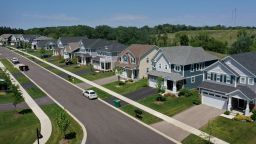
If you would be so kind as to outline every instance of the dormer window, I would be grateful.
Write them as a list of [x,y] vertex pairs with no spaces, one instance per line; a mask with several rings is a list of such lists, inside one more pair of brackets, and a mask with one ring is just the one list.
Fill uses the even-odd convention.
[[123,56],[123,60],[124,62],[128,62],[128,57],[127,56]]
[[177,65],[174,66],[174,71],[179,72],[181,71],[181,66]]
[[248,84],[250,85],[254,85],[254,78],[248,78]]
[[246,84],[246,77],[240,77],[240,83],[242,84]]

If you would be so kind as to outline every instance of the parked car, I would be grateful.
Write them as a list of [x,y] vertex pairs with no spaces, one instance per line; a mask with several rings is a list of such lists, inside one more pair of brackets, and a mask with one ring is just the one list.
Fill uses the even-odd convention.
[[11,62],[14,64],[18,64],[19,62],[18,58],[14,57],[11,59]]
[[43,59],[44,58],[49,58],[51,56],[47,54],[43,54],[39,57]]
[[89,98],[90,99],[96,99],[97,97],[97,95],[95,91],[91,90],[85,90],[84,92],[83,90],[83,95]]
[[21,71],[28,71],[29,69],[29,67],[27,65],[23,64],[19,64],[19,66],[18,66]]

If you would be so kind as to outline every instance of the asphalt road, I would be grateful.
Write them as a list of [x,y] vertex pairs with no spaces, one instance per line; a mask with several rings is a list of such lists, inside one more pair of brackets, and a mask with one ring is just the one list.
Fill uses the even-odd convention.
[[27,64],[29,66],[30,70],[24,73],[33,80],[53,97],[68,110],[85,125],[87,132],[87,144],[168,144],[173,143],[173,142],[156,133],[148,128],[142,125],[119,112],[97,100],[89,100],[81,95],[81,91],[77,88],[52,74],[48,72],[42,68],[34,64],[26,59],[21,57],[7,49],[0,47],[0,52],[3,56],[7,58],[18,57],[21,63]]

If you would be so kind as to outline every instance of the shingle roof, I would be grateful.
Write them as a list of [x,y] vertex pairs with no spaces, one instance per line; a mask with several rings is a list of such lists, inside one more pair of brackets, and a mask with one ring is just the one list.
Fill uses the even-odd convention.
[[126,50],[128,50],[132,52],[137,59],[141,59],[142,55],[143,56],[150,51],[151,51],[157,47],[154,45],[137,44],[136,44],[133,44],[131,45],[124,51],[121,53],[126,53]]
[[256,75],[256,52],[246,52],[248,53],[243,53],[232,55],[230,56],[242,65],[247,69],[252,72],[252,73]]
[[38,41],[48,40],[52,40],[54,39],[49,37],[43,36],[39,36],[41,37],[37,37],[37,38],[33,40]]
[[164,55],[171,63],[181,65],[185,65],[197,63],[207,61],[215,60],[219,59],[217,57],[210,54],[205,51],[204,50],[204,49],[200,47],[182,46],[176,46],[174,47],[167,47],[161,48],[162,51]]
[[12,34],[12,36],[15,36],[16,38],[20,38],[24,35],[22,34]]
[[25,40],[29,40],[27,41],[31,42],[38,37],[40,37],[38,35],[34,35],[24,34],[23,36]]
[[148,72],[149,75],[160,77],[165,78],[169,80],[177,81],[185,79],[183,76],[178,73],[170,73],[158,71],[151,70],[153,71]]
[[87,36],[83,36],[79,37],[60,37],[59,39],[62,43],[63,45],[67,45],[68,43],[77,42],[82,41],[80,40],[88,39]]
[[245,94],[248,98],[255,99],[256,97],[256,93],[251,90],[250,88],[245,86],[239,85],[236,87],[234,87],[226,85],[220,84],[209,82],[208,82],[205,81],[200,84],[199,88],[203,88],[216,91],[226,93],[230,93],[234,91],[239,90]]
[[37,44],[38,47],[43,48],[52,43],[54,45],[56,45],[56,41],[52,40],[40,40],[42,41],[38,41]]
[[2,34],[0,37],[4,39],[7,39],[11,37],[13,35],[11,34]]
[[80,47],[80,43],[78,42],[71,42],[73,43],[68,43],[68,44],[65,48],[65,50],[69,53],[71,53],[79,49]]
[[126,46],[115,41],[110,41],[109,43],[105,44],[106,45],[101,47],[101,49],[100,47],[98,51],[102,51],[113,52],[119,52],[123,51],[126,47]]

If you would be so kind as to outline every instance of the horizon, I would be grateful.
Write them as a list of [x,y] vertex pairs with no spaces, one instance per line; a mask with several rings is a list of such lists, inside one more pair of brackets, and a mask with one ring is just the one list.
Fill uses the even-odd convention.
[[252,0],[245,1],[247,3],[237,0],[216,1],[210,0],[198,0],[197,2],[182,0],[183,1],[173,0],[148,1],[144,0],[138,1],[133,0],[127,1],[121,1],[110,0],[103,5],[99,0],[91,1],[76,0],[71,2],[67,0],[60,1],[40,0],[35,1],[31,0],[23,1],[12,0],[1,2],[5,7],[1,8],[0,19],[0,26],[24,29],[63,26],[86,25],[92,27],[103,25],[107,25],[113,27],[123,26],[127,27],[131,26],[138,27],[147,26],[151,27],[164,24],[181,25],[188,25],[197,27],[222,25],[228,27],[242,26],[243,27],[252,27],[256,26],[256,10],[254,6],[256,2]]

